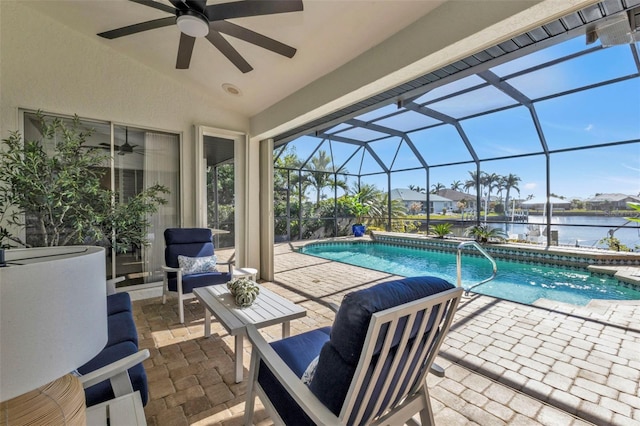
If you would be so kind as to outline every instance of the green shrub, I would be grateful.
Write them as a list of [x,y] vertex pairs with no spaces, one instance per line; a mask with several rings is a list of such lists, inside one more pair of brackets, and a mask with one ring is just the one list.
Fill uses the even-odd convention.
[[434,225],[430,226],[429,231],[429,233],[435,234],[437,238],[441,238],[441,239],[450,234],[451,234],[451,230],[453,225],[450,223],[441,223]]
[[473,237],[477,242],[482,243],[486,243],[492,240],[497,240],[501,241],[506,239],[507,237],[506,233],[502,230],[498,228],[492,228],[486,225],[475,225],[470,227],[465,230],[465,235]]

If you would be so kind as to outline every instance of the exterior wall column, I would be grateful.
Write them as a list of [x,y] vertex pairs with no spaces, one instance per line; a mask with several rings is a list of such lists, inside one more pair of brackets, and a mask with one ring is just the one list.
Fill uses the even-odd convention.
[[274,279],[274,194],[273,179],[274,175],[273,156],[274,143],[273,139],[268,139],[260,142],[259,150],[260,172],[260,179],[259,183],[260,187],[259,208],[260,232],[260,274],[263,279],[271,281]]

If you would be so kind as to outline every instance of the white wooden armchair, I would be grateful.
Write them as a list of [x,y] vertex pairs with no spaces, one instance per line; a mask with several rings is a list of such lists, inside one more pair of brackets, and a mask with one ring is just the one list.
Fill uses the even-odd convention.
[[[359,425],[402,424],[409,422],[418,412],[423,425],[434,423],[426,377],[450,326],[463,290],[441,279],[432,277],[415,277],[385,283],[363,290],[348,294],[341,305],[332,327],[315,330],[268,344],[253,326],[246,329],[253,346],[244,423],[252,424],[255,398],[259,396],[272,420],[277,424]],[[302,377],[313,376],[308,385],[302,382]],[[317,357],[317,366],[312,374],[312,361]]]
[[[210,260],[215,257],[211,228],[169,228],[164,231],[165,245],[165,264],[162,268],[164,273],[163,284],[163,305],[169,293],[174,293],[178,296],[179,316],[180,323],[184,323],[184,300],[194,298],[193,289],[206,286],[225,283],[231,280],[233,276],[233,262],[218,262],[217,259],[211,264]],[[187,259],[199,259],[204,260],[205,268],[188,271],[180,265],[180,257]],[[218,271],[216,267],[208,270],[208,265],[214,265],[227,265],[228,271]]]

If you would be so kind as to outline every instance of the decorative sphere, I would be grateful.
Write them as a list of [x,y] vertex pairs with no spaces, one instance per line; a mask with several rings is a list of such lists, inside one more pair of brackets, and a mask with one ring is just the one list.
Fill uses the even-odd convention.
[[228,283],[227,286],[230,292],[235,298],[236,304],[241,307],[250,307],[255,301],[259,294],[259,288],[253,281],[243,277]]

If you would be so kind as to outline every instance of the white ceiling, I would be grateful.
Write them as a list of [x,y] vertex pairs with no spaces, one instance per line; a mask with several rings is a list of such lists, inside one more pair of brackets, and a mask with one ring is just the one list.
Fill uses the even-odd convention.
[[[102,39],[97,33],[150,20],[171,16],[165,12],[126,0],[40,0],[28,2],[30,6],[89,37],[93,37],[116,52],[127,55],[168,76],[201,91],[206,91],[227,108],[248,116],[253,116],[324,75],[332,71],[396,33],[442,4],[445,0],[303,0],[305,11],[236,19],[230,21],[294,47],[299,51],[290,59],[229,36],[225,36],[254,69],[244,75],[204,38],[196,41],[189,70],[175,70],[175,63],[180,35],[177,25],[156,29],[112,40]],[[232,84],[241,90],[241,96],[230,95],[221,88],[224,83]],[[168,0],[158,0],[169,5]]]

